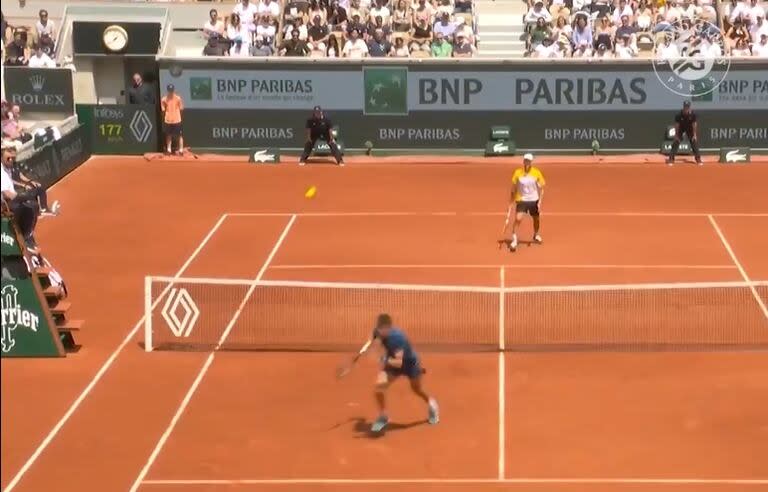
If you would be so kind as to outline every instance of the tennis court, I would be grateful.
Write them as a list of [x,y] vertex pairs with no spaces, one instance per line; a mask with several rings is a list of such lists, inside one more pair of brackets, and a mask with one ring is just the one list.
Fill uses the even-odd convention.
[[[126,326],[141,317],[142,278],[157,275],[148,292],[156,352],[144,352],[143,323],[138,323],[120,350],[78,354],[86,383],[110,353],[117,354],[78,405],[70,406],[80,387],[48,394],[72,415],[33,434],[3,464],[3,487],[13,480],[14,490],[81,490],[98,485],[105,490],[174,491],[178,490],[555,491],[718,491],[768,490],[768,377],[768,317],[764,309],[768,298],[768,201],[759,189],[765,167],[668,169],[661,166],[542,165],[549,182],[543,220],[544,245],[523,246],[513,255],[495,245],[501,225],[510,164],[354,165],[347,168],[255,168],[231,162],[218,168],[229,186],[208,192],[212,209],[196,212],[184,206],[206,187],[206,163],[168,164],[94,160],[61,186],[60,193],[81,204],[83,213],[111,230],[121,222],[87,207],[101,196],[76,197],[77,186],[116,184],[135,171],[148,179],[129,183],[126,197],[140,196],[143,213],[163,206],[168,220],[143,222],[135,232],[153,244],[140,246],[152,258],[116,267],[117,289],[132,296],[128,307],[90,297],[89,313],[106,320],[125,314],[114,326]],[[328,350],[355,347],[381,307],[389,310],[424,347],[425,382],[441,403],[442,422],[427,426],[425,409],[403,383],[394,385],[389,397],[391,426],[382,438],[371,438],[366,431],[375,412],[372,396],[375,362],[368,359],[341,383],[332,378],[341,354]],[[182,287],[199,313],[185,341],[198,350],[163,350],[163,342],[182,344],[163,324],[163,307],[172,305]],[[16,420],[42,396],[18,389],[16,402],[3,405]],[[92,473],[67,478],[67,465],[93,463]],[[313,183],[320,190],[316,201],[304,201],[301,190]],[[112,349],[120,342],[103,338],[93,342]]]

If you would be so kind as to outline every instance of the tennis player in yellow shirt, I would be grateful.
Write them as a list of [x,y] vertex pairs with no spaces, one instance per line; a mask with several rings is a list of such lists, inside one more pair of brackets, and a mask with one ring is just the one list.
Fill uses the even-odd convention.
[[503,233],[505,238],[509,224],[513,207],[516,213],[512,227],[512,238],[508,245],[510,251],[516,251],[518,241],[516,232],[525,214],[531,215],[533,221],[534,233],[533,241],[540,244],[542,240],[540,233],[540,210],[544,192],[545,180],[543,175],[539,169],[533,166],[533,154],[526,153],[523,158],[523,167],[515,170],[512,179],[512,187],[510,195],[510,203],[506,217]]

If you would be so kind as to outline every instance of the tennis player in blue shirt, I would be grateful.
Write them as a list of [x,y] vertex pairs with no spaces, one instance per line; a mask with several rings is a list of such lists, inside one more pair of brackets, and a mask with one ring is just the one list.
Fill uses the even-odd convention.
[[409,378],[411,389],[418,396],[428,405],[428,422],[433,425],[439,423],[439,411],[437,401],[426,393],[422,387],[422,376],[425,372],[421,366],[418,356],[403,331],[393,325],[391,317],[387,314],[380,314],[377,319],[376,326],[371,337],[354,357],[350,365],[340,370],[339,377],[344,376],[350,371],[352,366],[372,345],[375,340],[379,340],[385,351],[381,369],[378,374],[375,390],[375,395],[379,410],[379,416],[373,424],[371,430],[377,433],[383,431],[389,421],[386,410],[386,391],[391,383],[400,376],[405,376]]

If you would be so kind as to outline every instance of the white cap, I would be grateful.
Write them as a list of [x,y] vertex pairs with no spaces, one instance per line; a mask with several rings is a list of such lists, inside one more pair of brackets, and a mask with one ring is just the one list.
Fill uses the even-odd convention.
[[534,157],[532,153],[526,153],[525,155],[524,153],[523,159],[527,161],[533,161]]

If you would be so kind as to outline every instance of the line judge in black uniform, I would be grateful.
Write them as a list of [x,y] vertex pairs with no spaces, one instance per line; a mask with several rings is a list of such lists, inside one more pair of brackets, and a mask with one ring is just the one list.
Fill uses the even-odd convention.
[[698,141],[698,126],[697,117],[691,108],[691,101],[684,101],[682,110],[675,116],[675,132],[674,141],[667,162],[669,165],[674,164],[676,154],[678,150],[683,134],[687,135],[697,164],[702,166],[702,161],[699,150]]
[[307,159],[312,151],[317,140],[322,138],[327,142],[334,157],[338,165],[343,165],[344,163],[340,150],[334,139],[331,131],[333,126],[331,120],[326,117],[320,106],[315,106],[311,117],[307,120],[306,127],[306,141],[303,152],[300,158],[299,165],[305,165]]

